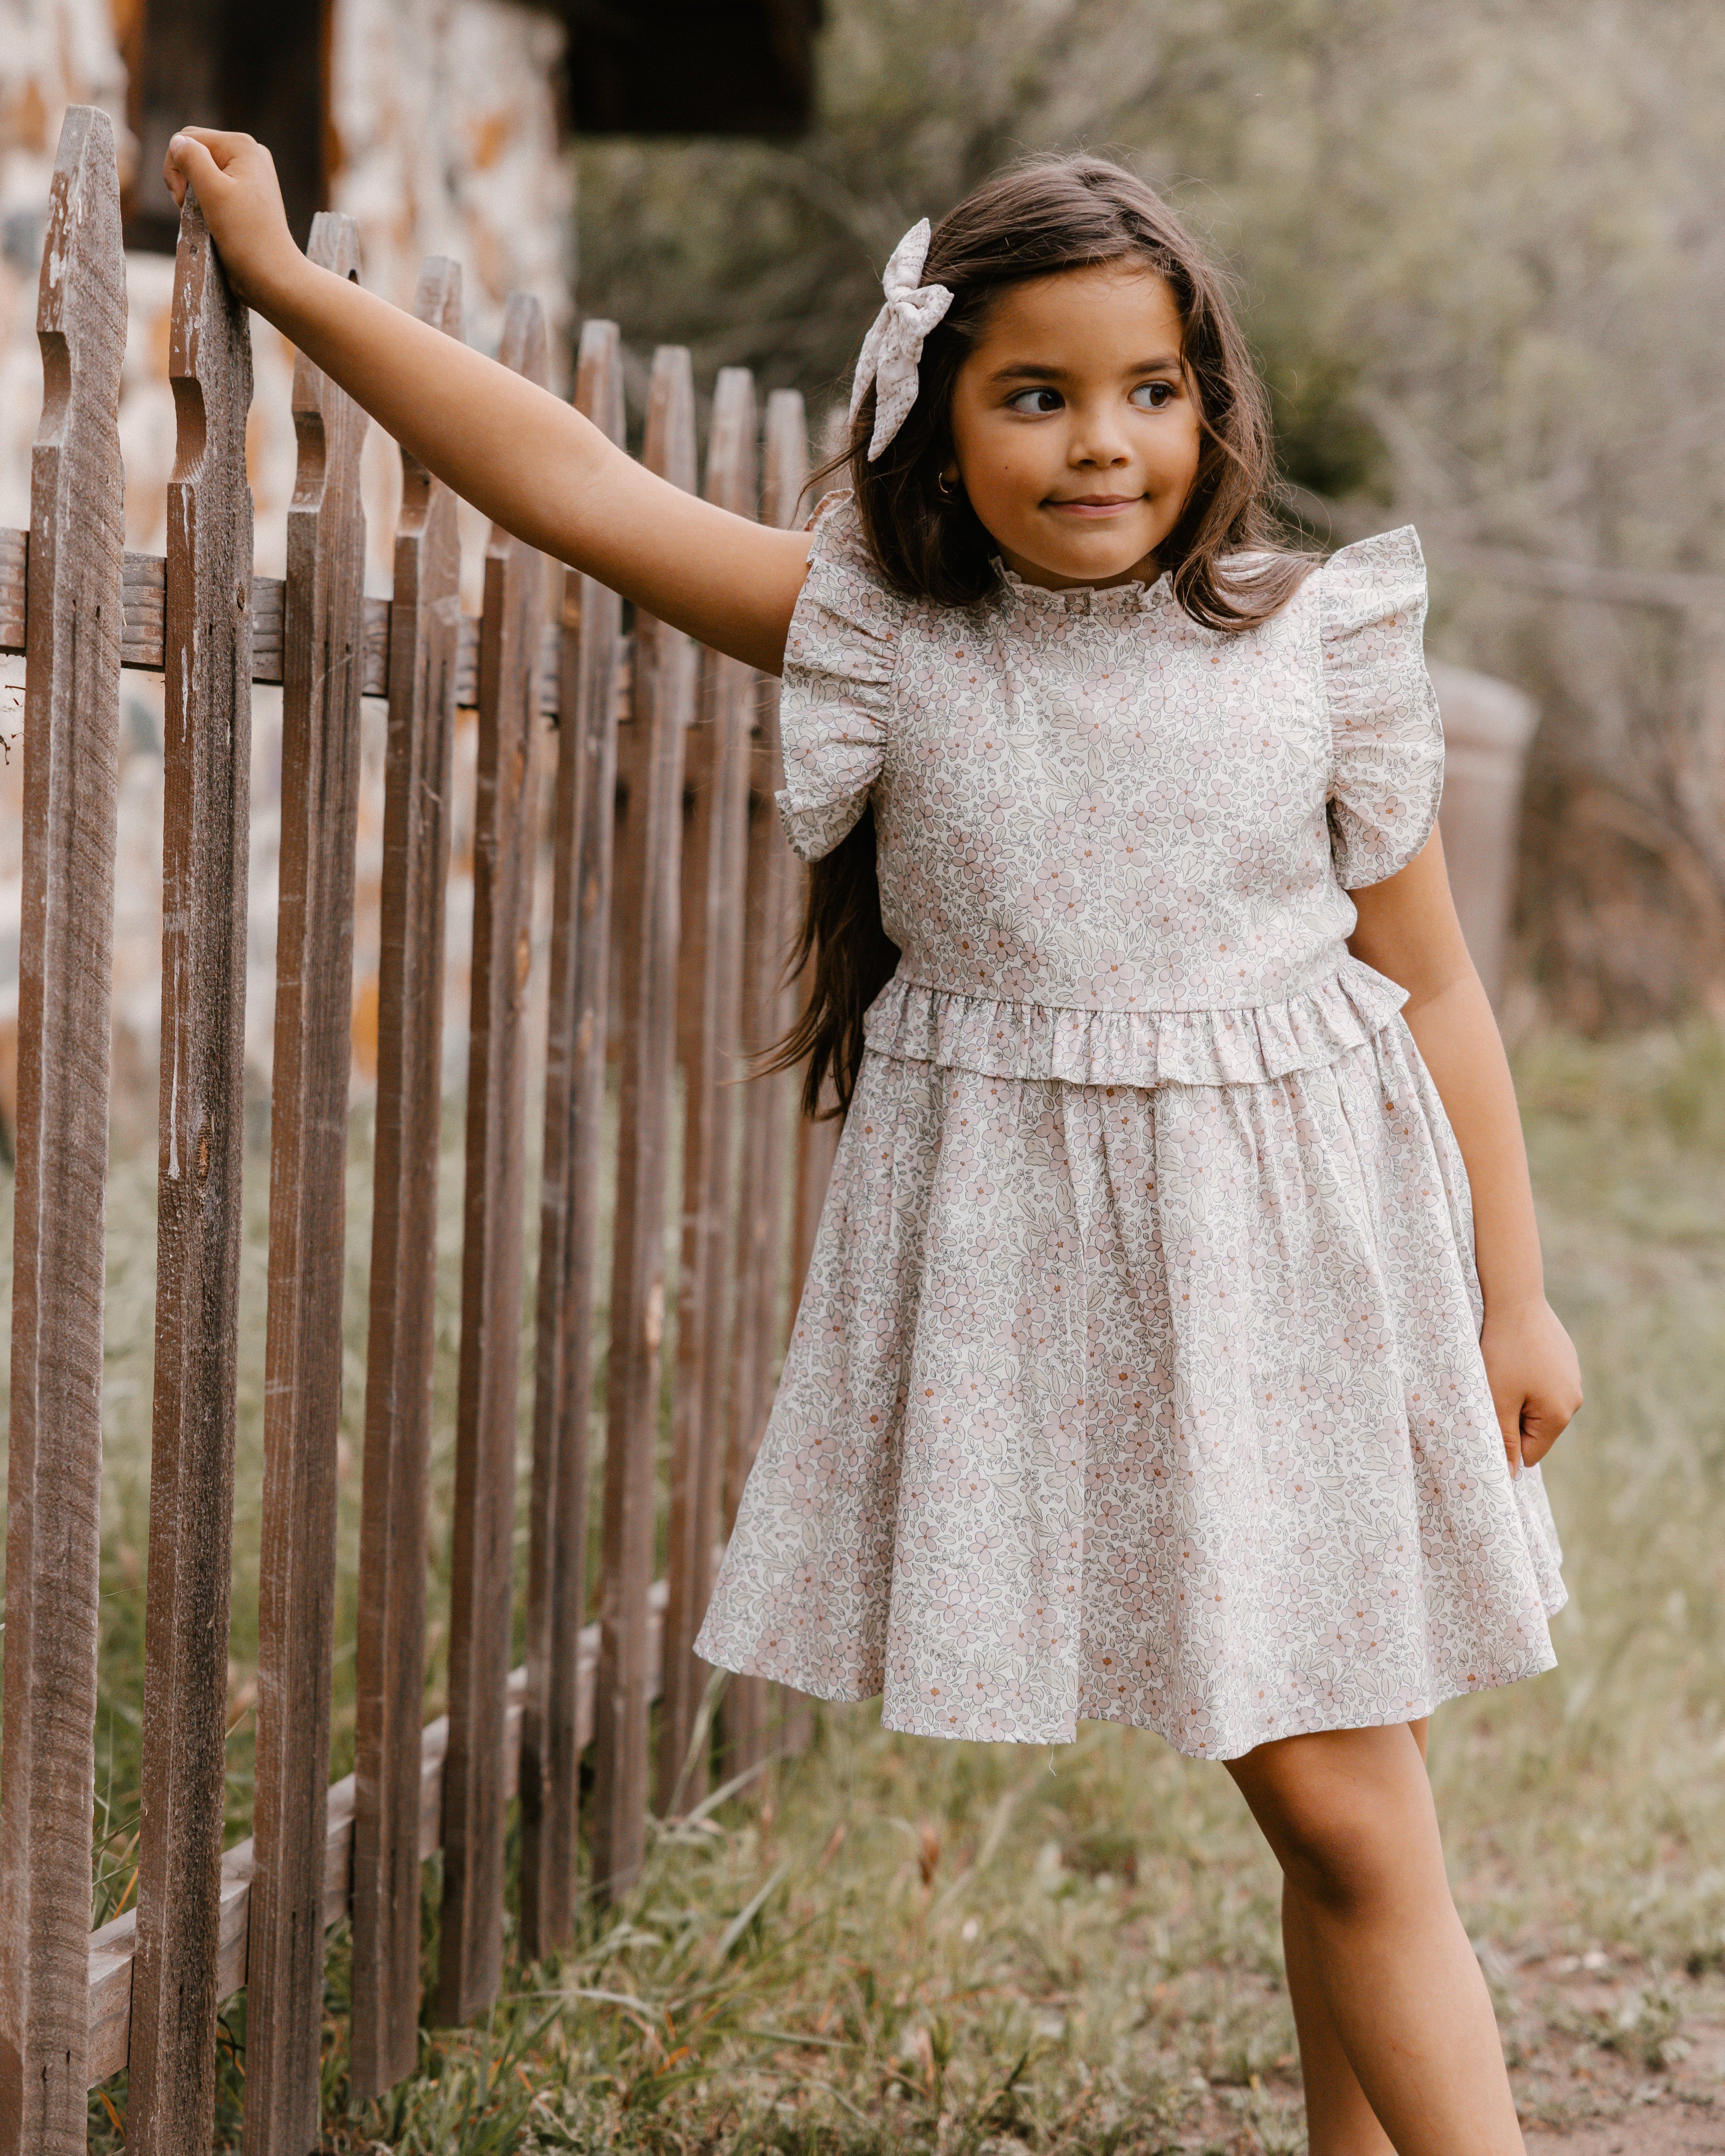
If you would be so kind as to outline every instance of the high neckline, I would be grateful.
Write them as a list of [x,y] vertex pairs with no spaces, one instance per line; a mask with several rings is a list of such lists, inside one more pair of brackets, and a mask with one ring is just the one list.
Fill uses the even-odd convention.
[[1057,589],[1032,584],[1012,571],[996,555],[992,561],[1000,579],[1000,593],[1004,603],[1032,610],[1068,614],[1121,614],[1147,611],[1163,604],[1173,596],[1169,574],[1166,570],[1148,583],[1139,578],[1104,587],[1080,584]]

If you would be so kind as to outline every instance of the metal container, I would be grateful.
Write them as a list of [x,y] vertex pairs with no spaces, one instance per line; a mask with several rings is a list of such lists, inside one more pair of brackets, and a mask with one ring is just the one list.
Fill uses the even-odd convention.
[[1469,951],[1494,1006],[1502,1002],[1515,886],[1522,791],[1527,752],[1539,716],[1533,700],[1500,679],[1436,661],[1429,669],[1438,695],[1445,739],[1445,773],[1440,823],[1452,891]]

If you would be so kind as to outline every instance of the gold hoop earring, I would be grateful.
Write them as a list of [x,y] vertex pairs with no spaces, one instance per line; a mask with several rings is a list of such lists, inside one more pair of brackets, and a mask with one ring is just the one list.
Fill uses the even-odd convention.
[[943,472],[937,475],[937,488],[942,495],[949,500],[955,498],[958,491],[958,482],[956,476],[950,481]]

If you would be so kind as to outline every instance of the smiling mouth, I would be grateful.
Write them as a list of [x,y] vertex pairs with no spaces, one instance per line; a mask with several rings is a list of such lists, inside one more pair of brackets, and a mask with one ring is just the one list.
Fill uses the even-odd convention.
[[1130,495],[1094,495],[1070,498],[1050,498],[1044,506],[1055,511],[1080,517],[1104,517],[1118,515],[1127,509],[1137,506],[1144,498],[1141,494]]

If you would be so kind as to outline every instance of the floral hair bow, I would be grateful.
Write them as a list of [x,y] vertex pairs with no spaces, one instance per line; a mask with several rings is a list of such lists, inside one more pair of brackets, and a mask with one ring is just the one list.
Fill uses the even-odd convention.
[[875,385],[876,410],[868,453],[870,462],[877,459],[895,436],[916,401],[919,388],[918,365],[925,337],[945,316],[954,295],[946,285],[919,284],[931,238],[930,223],[925,217],[904,236],[889,260],[882,279],[886,301],[865,340],[856,367],[849,413],[854,421],[871,381]]

